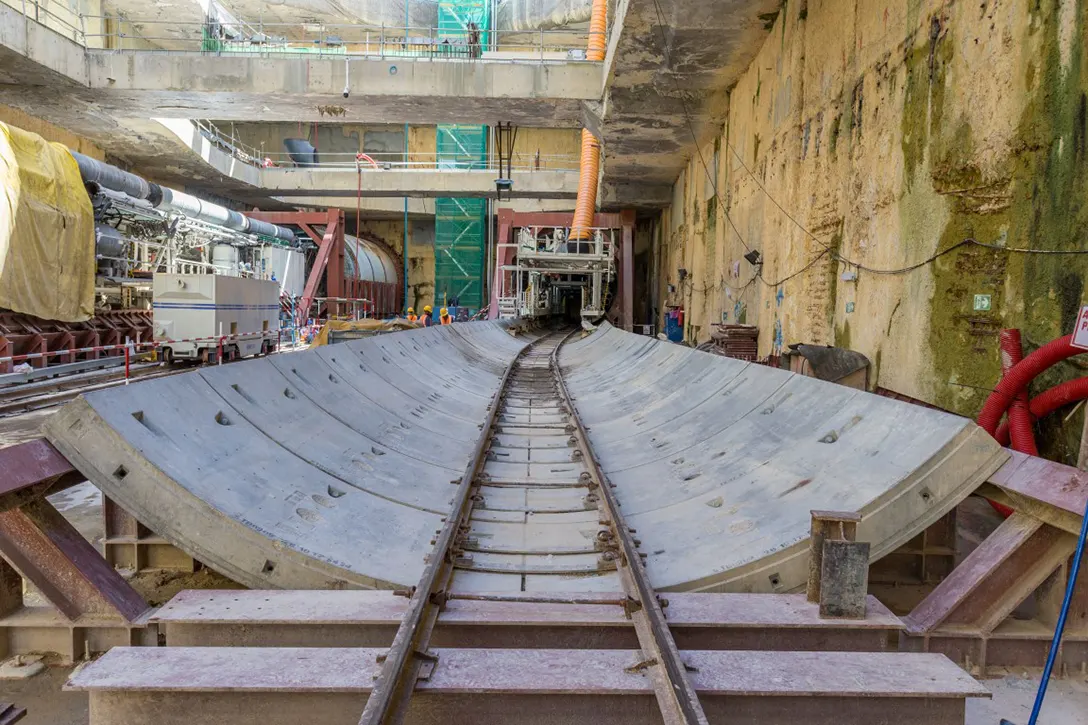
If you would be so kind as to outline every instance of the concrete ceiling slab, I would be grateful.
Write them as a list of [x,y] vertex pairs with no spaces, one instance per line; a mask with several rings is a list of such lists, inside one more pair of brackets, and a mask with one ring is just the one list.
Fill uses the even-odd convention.
[[607,155],[604,175],[605,181],[624,181],[635,178],[647,183],[672,184],[696,148],[721,131],[728,108],[728,94],[767,37],[769,24],[783,6],[782,0],[730,0],[708,3],[697,0],[629,0],[619,3],[622,26],[606,61],[609,80],[600,132]]

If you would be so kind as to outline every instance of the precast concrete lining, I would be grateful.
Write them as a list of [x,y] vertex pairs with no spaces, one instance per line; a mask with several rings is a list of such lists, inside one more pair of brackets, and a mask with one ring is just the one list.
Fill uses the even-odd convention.
[[807,543],[812,509],[860,512],[859,539],[870,542],[874,560],[912,539],[969,494],[1009,457],[980,427],[967,419],[761,365],[713,355],[606,327],[562,349],[560,359],[567,383],[605,475],[613,483],[627,521],[639,531],[651,580],[658,589],[721,591],[789,591],[804,584],[808,571]]
[[111,395],[88,394],[62,410],[48,428],[63,453],[107,494],[153,530],[207,564],[247,586],[289,588],[387,587],[415,582],[422,571],[430,539],[450,506],[454,487],[469,462],[487,408],[509,362],[523,346],[496,323],[420,329],[180,374],[168,385],[133,384]]
[[[469,460],[504,372],[528,339],[516,339],[498,323],[466,323],[416,330],[215,367],[87,394],[55,415],[46,426],[47,436],[87,477],[148,527],[205,563],[248,586],[267,588],[393,587],[415,584]],[[810,509],[860,511],[859,539],[871,542],[874,557],[890,552],[943,515],[1002,464],[1008,455],[971,421],[768,367],[723,358],[606,327],[561,348],[560,367],[598,459],[645,551],[650,579],[658,590],[790,591],[806,581]],[[486,502],[471,519],[476,563],[458,571],[456,583],[461,590],[614,591],[617,578],[592,574],[598,557],[588,544],[599,527],[596,506],[581,506],[581,492],[565,483],[573,471],[564,414],[541,389],[528,395],[515,391],[506,396],[485,467]]]

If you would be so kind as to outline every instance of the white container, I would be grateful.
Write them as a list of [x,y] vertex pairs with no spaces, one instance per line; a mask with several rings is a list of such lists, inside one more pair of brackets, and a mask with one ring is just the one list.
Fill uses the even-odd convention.
[[155,340],[161,343],[163,359],[186,359],[215,360],[221,345],[225,359],[272,352],[278,339],[279,315],[279,283],[266,280],[204,274],[155,274],[153,281],[153,308]]
[[212,264],[216,269],[216,273],[222,275],[237,276],[239,272],[239,251],[236,247],[226,244],[218,244],[213,246],[212,253]]
[[306,281],[305,268],[305,258],[302,252],[281,247],[266,246],[261,249],[262,270],[259,270],[264,277],[269,277],[274,274],[280,286],[280,291],[299,298],[303,293]]

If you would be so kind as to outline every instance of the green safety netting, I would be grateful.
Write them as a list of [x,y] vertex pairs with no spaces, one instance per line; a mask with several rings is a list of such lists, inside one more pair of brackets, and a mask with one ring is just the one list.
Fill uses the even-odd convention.
[[[483,303],[484,253],[486,239],[487,203],[485,199],[473,198],[440,198],[435,200],[435,300],[438,305],[455,302],[464,308],[479,309]],[[484,169],[487,163],[487,126],[439,125],[436,132],[437,167],[441,168]]]
[[491,4],[490,0],[452,0],[438,3],[438,33],[440,38],[454,41],[469,42],[473,30],[480,33],[480,45],[486,47],[489,41],[490,16]]
[[440,198],[435,201],[436,216],[435,227],[435,302],[440,305],[456,303],[463,307],[480,309],[483,298],[484,247],[487,204],[485,199],[473,198]]

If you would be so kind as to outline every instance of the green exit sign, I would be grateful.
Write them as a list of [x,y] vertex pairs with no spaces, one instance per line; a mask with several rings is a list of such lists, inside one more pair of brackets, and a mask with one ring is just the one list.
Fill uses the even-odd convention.
[[974,311],[990,311],[992,306],[991,295],[987,294],[976,294],[974,297],[973,307]]

